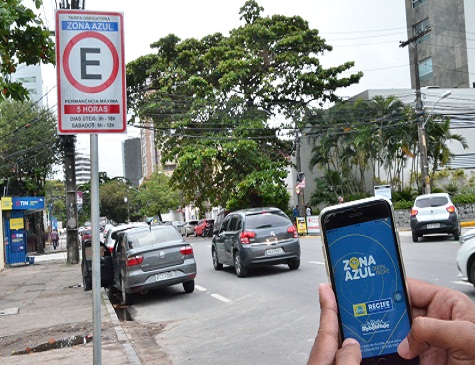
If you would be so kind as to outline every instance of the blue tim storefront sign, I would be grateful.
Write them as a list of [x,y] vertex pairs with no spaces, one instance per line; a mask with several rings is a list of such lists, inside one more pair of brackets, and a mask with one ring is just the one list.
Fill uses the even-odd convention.
[[4,212],[4,226],[6,263],[9,264],[23,263],[27,261],[27,233],[24,222],[24,210],[44,210],[44,197],[3,197],[1,207]]
[[12,200],[12,210],[31,210],[44,209],[44,197],[13,197]]

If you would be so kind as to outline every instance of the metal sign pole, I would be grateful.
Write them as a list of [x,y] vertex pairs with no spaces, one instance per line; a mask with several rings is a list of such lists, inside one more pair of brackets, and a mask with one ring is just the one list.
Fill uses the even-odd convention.
[[98,134],[90,134],[91,177],[91,220],[92,248],[93,252],[92,259],[92,279],[93,301],[93,365],[101,365],[101,283],[100,260],[100,234],[99,221],[100,217],[99,206],[99,184],[98,161]]

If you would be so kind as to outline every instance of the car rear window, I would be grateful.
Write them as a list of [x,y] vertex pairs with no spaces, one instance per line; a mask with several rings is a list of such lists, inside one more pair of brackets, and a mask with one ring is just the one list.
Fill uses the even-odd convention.
[[291,225],[292,224],[289,218],[282,212],[276,212],[267,212],[249,215],[246,216],[245,228],[250,229],[271,228]]
[[135,248],[155,243],[162,243],[174,241],[181,241],[182,239],[181,235],[178,232],[173,226],[161,226],[161,229],[146,229],[132,232],[127,236],[128,242],[130,248]]
[[416,202],[416,207],[420,208],[433,207],[437,207],[445,205],[448,203],[448,199],[446,197],[440,196],[442,197],[434,197],[418,199]]

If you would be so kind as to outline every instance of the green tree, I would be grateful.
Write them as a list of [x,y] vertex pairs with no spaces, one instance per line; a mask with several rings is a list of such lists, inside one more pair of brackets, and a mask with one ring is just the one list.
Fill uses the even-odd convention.
[[[411,175],[417,175],[419,168],[418,160],[419,152],[417,118],[412,108],[393,97],[384,98],[377,97],[369,101],[362,101],[337,103],[329,110],[308,110],[306,120],[309,126],[309,137],[312,143],[312,153],[309,168],[317,166],[324,171],[324,176],[317,179],[318,190],[312,194],[312,204],[323,202],[333,203],[335,195],[360,196],[371,190],[363,181],[366,175],[374,175],[373,183],[381,183],[380,169],[383,169],[389,183],[399,191],[403,191],[406,187],[402,186],[403,170],[407,165],[408,161],[412,161]],[[467,145],[463,136],[450,133],[450,119],[446,116],[436,122],[426,123],[426,129],[429,161],[432,178],[440,166],[445,166],[450,159],[451,154],[447,146],[448,141],[458,141],[465,149]],[[326,185],[332,194],[321,191]]]
[[105,183],[104,183],[99,186],[100,205],[100,216],[106,216],[110,219],[116,222],[126,222],[129,217],[129,212],[130,212],[128,202],[124,201],[124,197],[128,199],[129,193],[129,185],[121,180],[111,179]]
[[[146,126],[155,130],[157,148],[161,150],[163,162],[170,161],[178,164],[170,182],[182,191],[185,201],[193,201],[201,209],[207,201],[216,206],[281,205],[287,193],[284,182],[293,147],[290,139],[280,138],[293,130],[299,119],[301,110],[311,102],[337,101],[335,90],[358,82],[362,74],[358,73],[343,78],[340,74],[350,69],[354,63],[348,62],[336,67],[325,68],[320,64],[318,56],[333,49],[318,35],[318,30],[309,28],[308,23],[299,16],[288,17],[280,15],[262,17],[263,9],[254,1],[246,1],[239,13],[244,24],[230,32],[228,38],[219,33],[206,36],[200,40],[190,39],[182,40],[172,34],[152,44],[157,53],[142,57],[128,64],[127,81],[130,107]],[[275,125],[276,115],[292,121],[292,125]]]
[[[3,98],[10,98],[14,100],[24,100],[28,99],[28,91],[23,87],[21,83],[11,81],[9,75],[15,72],[18,64],[23,63],[30,65],[37,64],[41,62],[54,64],[55,60],[55,48],[53,40],[50,37],[50,32],[33,10],[23,5],[21,0],[3,0],[0,4],[0,49],[0,87]],[[32,0],[37,10],[42,4],[42,0]]]
[[65,223],[66,219],[65,193],[65,185],[63,181],[57,180],[47,180],[45,186],[45,206],[52,205],[51,214],[59,221]]
[[160,221],[162,221],[161,213],[167,212],[171,209],[174,210],[181,206],[181,193],[170,186],[170,178],[166,176],[163,172],[154,172],[151,176],[144,181],[138,189],[130,189],[135,193],[131,201],[134,206],[138,208],[138,212],[141,217],[147,217],[158,216]]
[[29,102],[21,102],[9,100],[5,100],[0,103],[0,131],[0,157],[2,161],[0,165],[0,175],[4,183],[4,187],[10,195],[20,195],[45,196],[46,177],[54,172],[52,167],[62,158],[63,152],[60,140],[56,133],[56,118],[48,109],[40,108],[36,105]]
[[444,116],[440,121],[440,116],[437,121],[432,118],[430,118],[426,124],[427,153],[429,162],[429,165],[432,165],[430,170],[431,184],[432,186],[436,171],[440,168],[447,165],[447,164],[453,156],[446,143],[455,141],[461,144],[464,149],[469,148],[465,138],[459,134],[454,134],[450,132],[450,118]]

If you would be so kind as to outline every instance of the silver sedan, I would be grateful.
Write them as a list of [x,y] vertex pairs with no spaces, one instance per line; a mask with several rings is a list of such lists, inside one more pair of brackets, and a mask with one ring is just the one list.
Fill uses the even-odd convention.
[[131,304],[133,293],[139,292],[143,293],[156,288],[178,284],[182,284],[186,294],[194,291],[197,269],[192,246],[185,242],[183,238],[172,225],[157,225],[148,227],[126,230],[119,233],[112,253],[114,277],[113,289],[119,290],[121,294],[121,301],[123,305]]

